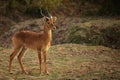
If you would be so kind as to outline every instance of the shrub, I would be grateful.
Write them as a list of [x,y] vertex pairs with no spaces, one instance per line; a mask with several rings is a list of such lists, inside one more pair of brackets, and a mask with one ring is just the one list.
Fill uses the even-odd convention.
[[101,36],[98,31],[97,33],[98,30],[96,28],[95,30],[93,26],[89,27],[86,28],[86,27],[75,26],[71,28],[69,32],[70,33],[68,38],[68,42],[76,43],[80,43],[84,44],[85,43],[95,45],[100,44],[100,43],[102,39],[101,38],[100,40]]
[[89,27],[73,26],[73,27],[69,29],[68,33],[69,33],[68,37],[67,42],[72,43],[82,44],[95,45],[103,45],[113,48],[120,48],[120,25],[113,25],[108,27],[100,28],[102,27],[97,27],[94,25],[93,25]]
[[101,30],[101,33],[104,40],[102,43],[103,45],[108,46],[114,48],[120,48],[120,25],[114,25],[112,26],[111,26]]
[[36,15],[37,13],[37,15],[41,13],[38,11],[42,8],[43,9],[47,9],[52,10],[50,9],[55,9],[61,5],[62,4],[62,0],[9,0],[7,8],[9,8],[9,10],[15,11],[16,10],[20,10],[18,11],[25,13],[23,12],[27,12],[27,13]]

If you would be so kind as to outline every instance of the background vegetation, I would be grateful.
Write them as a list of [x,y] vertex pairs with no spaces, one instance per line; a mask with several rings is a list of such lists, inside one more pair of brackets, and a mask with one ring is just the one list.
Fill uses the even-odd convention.
[[[0,9],[3,9],[3,11],[1,11],[1,13],[6,14],[10,11],[10,12],[13,11],[11,12],[17,11],[15,10],[22,12],[20,13],[25,13],[27,12],[29,14],[39,14],[39,10],[40,8],[47,9],[48,9],[54,12],[59,13],[64,12],[64,13],[68,15],[72,14],[83,15],[89,15],[87,16],[94,15],[106,15],[113,16],[120,15],[120,9],[119,0],[51,0],[53,1],[49,0],[1,0],[0,3]],[[76,11],[78,12],[73,12]],[[59,11],[60,9],[60,12]]]

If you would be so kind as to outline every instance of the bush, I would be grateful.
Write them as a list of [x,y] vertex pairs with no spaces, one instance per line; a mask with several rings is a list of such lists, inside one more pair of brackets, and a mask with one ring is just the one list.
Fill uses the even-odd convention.
[[62,0],[9,0],[7,8],[9,8],[9,10],[16,11],[14,10],[19,10],[19,11],[24,13],[25,12],[26,13],[27,11],[27,13],[36,15],[37,13],[37,15],[41,13],[39,11],[41,8],[45,10],[46,9],[50,9],[48,10],[55,9],[61,5],[62,4]]
[[94,25],[91,26],[86,28],[87,27],[76,26],[72,26],[74,27],[70,28],[68,32],[69,34],[67,41],[67,42],[72,43],[82,44],[95,45],[102,45],[107,46],[113,48],[120,48],[120,25],[114,25],[104,28],[97,27]]
[[114,25],[112,26],[111,26],[101,30],[101,33],[104,40],[102,43],[103,45],[108,46],[114,48],[120,48],[120,25]]
[[96,45],[100,44],[102,39],[101,38],[100,40],[101,36],[98,31],[97,29],[93,29],[96,27],[92,26],[88,28],[87,26],[87,28],[78,26],[75,26],[71,28],[69,32],[70,33],[68,38],[68,42],[77,43],[81,43],[79,44],[83,43],[82,44],[86,43],[89,44]]

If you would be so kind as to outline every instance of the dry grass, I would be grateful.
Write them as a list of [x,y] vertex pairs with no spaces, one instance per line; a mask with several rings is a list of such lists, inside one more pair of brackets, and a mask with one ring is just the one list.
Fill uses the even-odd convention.
[[60,45],[52,46],[49,52],[47,63],[49,67],[49,71],[50,73],[51,74],[47,75],[43,73],[40,76],[38,69],[39,69],[38,64],[37,53],[31,50],[28,51],[24,57],[23,62],[24,65],[29,74],[27,75],[21,73],[17,59],[15,58],[12,65],[13,69],[11,73],[8,72],[8,66],[9,56],[12,50],[13,49],[6,49],[0,48],[0,58],[1,56],[0,63],[0,80],[119,80],[120,72],[120,61],[119,56],[120,58],[120,52],[117,50],[116,50],[101,46],[89,46],[74,44],[64,44]]

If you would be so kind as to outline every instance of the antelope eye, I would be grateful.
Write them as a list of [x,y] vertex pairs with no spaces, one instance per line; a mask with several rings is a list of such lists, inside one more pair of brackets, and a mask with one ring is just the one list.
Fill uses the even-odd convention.
[[49,21],[48,24],[50,24]]

